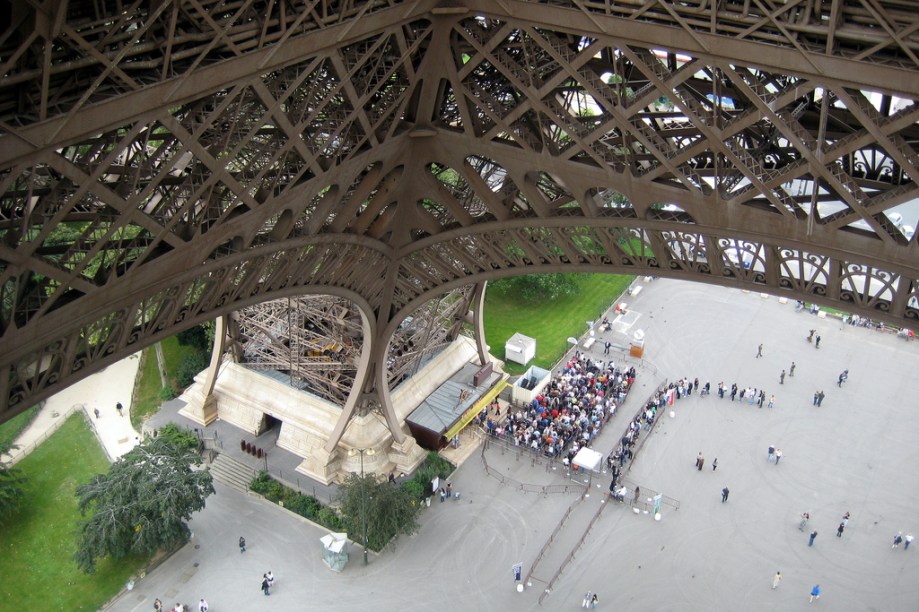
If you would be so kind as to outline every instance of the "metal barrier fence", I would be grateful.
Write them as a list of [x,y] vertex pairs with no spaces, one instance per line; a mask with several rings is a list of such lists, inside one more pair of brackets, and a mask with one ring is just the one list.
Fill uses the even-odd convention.
[[565,494],[574,493],[583,494],[586,490],[586,485],[577,481],[571,481],[571,484],[541,485],[520,482],[503,474],[499,471],[488,465],[486,454],[487,444],[483,444],[480,453],[481,457],[486,473],[497,480],[502,484],[524,493],[535,493],[544,495],[553,494]]
[[524,584],[528,584],[532,579],[540,580],[534,577],[534,573],[536,568],[542,560],[545,554],[567,521],[574,506],[572,503],[567,509],[563,517],[562,517],[534,560],[532,564],[530,564],[530,569],[524,581]]
[[548,582],[546,587],[541,594],[538,603],[541,605],[544,599],[551,591],[555,583],[564,570],[574,557],[576,552],[579,550],[587,536],[600,516],[607,504],[600,504],[594,514],[577,543],[566,556],[553,576]]
[[[637,446],[629,463],[628,471],[630,471],[635,459],[640,451],[643,447],[647,439],[649,439],[655,428],[663,416],[659,410],[646,436],[639,435],[639,441]],[[642,405],[630,421],[630,423],[638,418],[640,423],[641,416],[644,412],[645,408],[652,399],[666,388],[668,384],[668,378],[664,380]],[[626,433],[624,431],[623,438]]]
[[[14,465],[20,461],[44,442],[52,435],[57,432],[67,419],[74,413],[78,411],[83,411],[84,404],[73,404],[72,406],[54,417],[55,419],[43,433],[31,443],[11,450],[7,455],[10,457],[9,464]],[[17,437],[21,437],[29,428],[34,425],[34,421],[39,418],[39,414],[44,407],[45,401],[39,403],[40,408],[34,419]],[[92,428],[92,422],[87,418],[88,423]]]

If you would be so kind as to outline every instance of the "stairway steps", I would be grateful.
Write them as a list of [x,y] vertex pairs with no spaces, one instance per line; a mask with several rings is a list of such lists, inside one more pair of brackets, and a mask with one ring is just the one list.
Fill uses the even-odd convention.
[[224,453],[219,453],[211,464],[209,468],[214,479],[223,484],[244,493],[248,492],[250,483],[254,477],[253,469],[233,459]]

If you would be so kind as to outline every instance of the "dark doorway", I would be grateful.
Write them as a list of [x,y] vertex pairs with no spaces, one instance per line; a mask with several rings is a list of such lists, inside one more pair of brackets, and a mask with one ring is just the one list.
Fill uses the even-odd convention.
[[262,430],[262,435],[269,432],[276,428],[279,430],[283,421],[265,413],[265,427],[263,431]]

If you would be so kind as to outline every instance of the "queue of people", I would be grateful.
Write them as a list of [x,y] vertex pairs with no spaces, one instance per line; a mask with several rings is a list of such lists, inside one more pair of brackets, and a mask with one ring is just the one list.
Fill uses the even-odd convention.
[[580,448],[589,447],[604,425],[624,400],[635,377],[635,368],[617,367],[613,361],[595,360],[583,353],[577,351],[551,379],[541,394],[537,395],[528,407],[509,408],[504,419],[488,418],[485,426],[491,435],[505,439],[516,445],[550,457],[562,456],[567,465]]

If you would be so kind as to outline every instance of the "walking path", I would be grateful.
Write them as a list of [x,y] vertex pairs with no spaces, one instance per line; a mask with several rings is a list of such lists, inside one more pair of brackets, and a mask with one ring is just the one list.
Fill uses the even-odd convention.
[[[426,610],[435,605],[463,611],[575,609],[586,591],[598,592],[601,609],[662,610],[806,610],[812,584],[822,584],[821,606],[836,609],[919,610],[919,584],[914,579],[919,552],[890,549],[895,532],[919,531],[914,511],[919,483],[912,433],[919,424],[911,387],[919,362],[917,343],[793,311],[795,306],[732,289],[656,280],[628,305],[642,314],[636,327],[646,332],[646,355],[660,374],[639,377],[630,395],[642,401],[662,379],[683,377],[761,387],[778,398],[773,410],[693,394],[664,415],[637,459],[628,477],[680,500],[680,510],[664,509],[660,521],[619,504],[609,504],[550,592],[536,579],[518,594],[511,568],[522,562],[524,576],[572,502],[572,496],[525,493],[488,476],[475,454],[450,479],[462,500],[435,504],[422,512],[420,531],[362,565],[359,547],[342,573],[331,572],[321,561],[320,529],[272,504],[221,487],[190,523],[196,539],[111,605],[117,612],[149,609],[155,596],[169,605],[206,598],[212,610],[314,610],[341,609]],[[516,482],[537,482],[546,477],[545,467],[496,450],[488,455],[489,466]],[[797,527],[797,516],[806,509],[822,535],[812,548]],[[260,576],[271,569],[279,580],[270,598],[259,592]],[[769,442],[786,451],[779,466],[764,460]],[[841,515],[848,510],[853,516],[843,538],[833,537]],[[817,328],[824,338],[819,350],[804,341],[809,328]],[[796,375],[779,386],[779,373],[795,359]],[[811,406],[812,394],[821,387],[827,396],[821,409]],[[584,516],[606,497],[593,494],[584,503]],[[692,464],[701,449],[707,458],[705,471],[697,472]],[[840,389],[836,385],[837,374],[848,367],[850,380]],[[235,546],[241,534],[250,545],[243,556]],[[561,539],[580,537],[578,529],[563,529]],[[785,578],[775,591],[770,587],[776,570]],[[726,484],[731,490],[730,500],[722,505],[720,491]],[[574,550],[573,542],[559,542],[557,551]],[[757,344],[764,343],[763,358],[755,359]],[[553,553],[544,567],[559,565]],[[717,455],[718,470],[709,469]]]
[[[420,531],[362,565],[359,547],[342,573],[331,572],[322,562],[319,540],[325,531],[275,505],[221,486],[191,522],[193,541],[110,604],[113,611],[149,610],[157,596],[168,606],[207,599],[211,610],[311,610],[346,609],[425,610],[436,604],[460,611],[575,609],[586,591],[599,592],[601,609],[664,610],[805,610],[817,605],[834,609],[919,610],[919,584],[914,579],[919,553],[890,548],[893,534],[919,531],[915,511],[919,478],[913,433],[919,424],[912,386],[919,364],[918,343],[794,311],[794,305],[737,290],[656,279],[628,304],[641,315],[636,327],[645,330],[646,361],[657,376],[639,376],[629,396],[643,401],[663,378],[697,377],[712,384],[712,396],[681,399],[653,432],[628,477],[682,501],[678,511],[665,510],[660,521],[616,503],[608,506],[549,594],[537,581],[518,594],[511,567],[522,562],[524,576],[573,499],[568,495],[538,495],[509,488],[485,473],[479,457],[472,455],[450,480],[462,500],[437,503],[422,512]],[[98,405],[102,417],[94,423],[103,441],[115,442],[113,457],[137,435],[114,413],[115,402],[129,403],[130,389],[119,391],[118,382],[135,378],[111,366],[92,389],[64,391],[62,407]],[[773,410],[718,399],[713,389],[719,381],[761,387],[778,398]],[[494,452],[488,464],[516,482],[533,482],[546,468]],[[807,509],[820,536],[812,548],[797,527],[797,517]],[[258,590],[262,574],[271,569],[278,579],[270,598]],[[767,463],[765,449],[771,443],[784,449],[782,464]],[[853,515],[842,538],[833,537],[841,515],[848,510]],[[808,329],[816,328],[824,340],[818,350],[804,340]],[[811,587],[819,582],[823,593],[819,604],[806,602]],[[821,408],[812,407],[812,394],[821,388],[827,396]],[[779,385],[779,375],[795,360],[796,374]],[[692,465],[699,450],[707,456],[702,473]],[[241,556],[236,545],[240,534],[248,539],[248,552]],[[604,495],[590,495],[584,508],[604,502]],[[849,380],[839,389],[836,376],[848,368]],[[770,587],[776,570],[785,578],[775,591]],[[722,486],[732,489],[728,503],[720,503]],[[764,343],[763,358],[754,358],[759,344]],[[601,337],[592,349],[602,352]],[[718,470],[709,469],[717,455]]]
[[[76,410],[83,410],[89,419],[97,436],[110,459],[114,460],[131,450],[139,441],[139,435],[131,425],[130,413],[134,384],[138,371],[140,353],[136,353],[80,381],[58,393],[47,400],[32,423],[21,433],[13,443],[19,447],[10,453],[11,463],[16,463],[33,450],[50,435]],[[118,402],[123,405],[122,416],[115,410]],[[95,416],[94,409],[99,409],[99,418]]]

